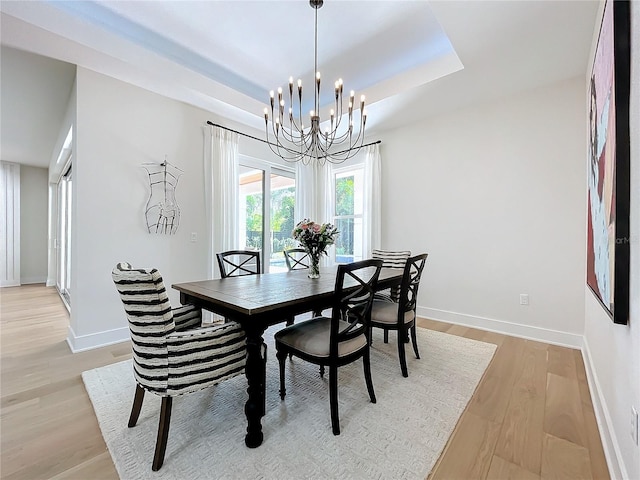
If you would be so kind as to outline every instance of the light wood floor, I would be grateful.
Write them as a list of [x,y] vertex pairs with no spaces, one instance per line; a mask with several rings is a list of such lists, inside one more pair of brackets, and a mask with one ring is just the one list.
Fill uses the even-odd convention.
[[[564,478],[587,479],[604,479],[609,478],[588,388],[580,351],[422,319],[420,326],[498,345],[497,352],[429,479],[554,479]],[[103,440],[90,402],[80,376],[82,371],[130,358],[130,344],[125,343],[72,355],[65,341],[68,323],[67,313],[54,288],[37,285],[0,289],[1,311],[1,455],[0,474],[3,479],[117,479],[117,474]]]

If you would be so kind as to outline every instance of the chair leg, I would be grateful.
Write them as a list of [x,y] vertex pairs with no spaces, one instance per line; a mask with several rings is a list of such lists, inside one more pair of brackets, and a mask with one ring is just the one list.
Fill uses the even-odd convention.
[[373,385],[371,372],[370,361],[370,353],[368,349],[363,357],[364,374],[367,387],[371,402],[376,404],[376,399]]
[[172,401],[172,397],[162,397],[160,416],[158,430],[155,452],[152,467],[152,471],[157,471],[162,467],[165,455],[166,448],[170,424]]
[[408,377],[408,373],[406,359],[405,348],[405,344],[404,340],[407,335],[407,331],[404,329],[400,329],[397,333],[397,340],[398,352],[400,363],[402,373],[403,377]]
[[135,426],[139,417],[141,410],[145,393],[145,390],[138,384],[136,384],[136,389],[134,397],[134,401],[131,412],[128,424],[130,428]]
[[277,350],[276,352],[276,356],[278,360],[279,364],[280,388],[280,392],[279,390],[281,400],[284,400],[286,393],[285,382],[284,378],[285,374],[285,362],[287,355],[287,351]]
[[386,329],[384,329],[384,342],[385,344],[388,343],[388,332],[390,332]]
[[[286,326],[290,326],[294,324],[295,318],[295,316],[292,316],[288,318],[286,322]],[[292,360],[292,355],[290,352],[289,357],[289,359]]]
[[325,371],[325,367],[324,365],[320,365],[319,368],[319,373],[321,378],[325,377],[324,376]]
[[331,420],[332,426],[332,430],[334,435],[339,435],[340,433],[339,417],[338,406],[338,378],[337,366],[331,365],[329,368],[329,377],[330,399]]
[[420,357],[418,349],[416,332],[416,328],[415,323],[411,328],[410,330],[412,343],[413,343],[413,347],[415,355],[417,359],[420,359]]

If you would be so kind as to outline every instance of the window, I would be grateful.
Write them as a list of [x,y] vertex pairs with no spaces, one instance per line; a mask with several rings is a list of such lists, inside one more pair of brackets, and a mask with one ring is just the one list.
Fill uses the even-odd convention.
[[57,190],[57,199],[55,209],[55,240],[56,262],[56,286],[69,312],[71,308],[71,247],[73,182],[72,167],[72,150],[73,130],[72,126],[68,132],[56,162],[58,166],[62,167],[62,176],[58,179]]
[[353,166],[346,169],[334,169],[334,224],[340,233],[336,239],[335,252],[335,259],[337,263],[349,263],[363,259],[363,194],[364,190],[363,179],[364,172],[362,166]]
[[[240,248],[260,250],[263,263],[262,267],[265,273],[281,271],[286,271],[286,267],[283,252],[284,248],[291,248],[295,246],[295,241],[290,237],[294,224],[295,190],[296,186],[295,172],[252,159],[244,158],[240,160],[239,175],[239,242]],[[267,192],[267,204],[265,205],[265,192]]]
[[58,183],[58,193],[57,197],[58,203],[57,247],[57,280],[56,285],[59,292],[69,308],[71,301],[70,297],[71,285],[71,236],[72,180],[72,171],[70,165]]

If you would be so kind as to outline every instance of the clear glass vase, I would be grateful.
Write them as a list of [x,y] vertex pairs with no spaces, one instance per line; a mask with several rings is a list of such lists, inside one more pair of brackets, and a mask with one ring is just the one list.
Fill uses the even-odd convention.
[[315,254],[309,253],[310,263],[308,277],[312,279],[315,279],[320,277],[319,265],[320,258],[319,254]]

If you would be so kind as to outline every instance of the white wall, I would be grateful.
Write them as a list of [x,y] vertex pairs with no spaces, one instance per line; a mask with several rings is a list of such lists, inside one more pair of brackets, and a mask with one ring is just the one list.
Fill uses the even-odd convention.
[[[73,348],[81,349],[129,337],[124,313],[111,278],[111,270],[119,261],[126,261],[135,266],[158,268],[168,283],[205,278],[207,268],[201,260],[206,257],[205,242],[190,243],[190,232],[205,234],[204,200],[202,182],[202,133],[200,128],[205,118],[199,110],[79,67],[77,73],[77,117],[73,166],[74,176],[72,245],[71,322],[70,342]],[[177,184],[176,195],[182,213],[179,229],[175,235],[154,235],[147,233],[143,214],[149,191],[147,175],[141,164],[147,162],[162,162],[166,156],[171,163],[186,171]],[[178,297],[167,285],[171,300],[177,303]]]
[[[585,154],[584,78],[577,78],[553,86],[532,91],[494,103],[465,109],[388,133],[382,137],[383,181],[383,247],[430,253],[419,295],[419,314],[432,318],[580,348],[584,314],[584,287],[585,228],[584,195],[586,178],[583,166]],[[529,294],[530,306],[521,306],[518,300],[521,293]]]
[[[640,412],[640,134],[640,37],[640,3],[631,1],[632,27],[632,60],[631,64],[632,80],[630,105],[631,155],[631,265],[630,291],[631,296],[629,325],[615,325],[589,289],[585,287],[585,352],[594,405],[598,415],[605,451],[612,467],[611,475],[615,478],[640,479],[640,447],[633,443],[630,433],[631,406]],[[597,38],[598,23],[595,27],[594,46]],[[586,157],[582,168],[586,171],[588,163]],[[583,94],[588,99],[588,91]]]
[[20,247],[20,278],[21,284],[38,283],[46,283],[47,275],[47,238],[48,216],[48,169],[22,165],[21,169],[20,204],[20,226],[21,230]]
[[[126,261],[135,266],[158,268],[163,275],[172,304],[179,304],[179,294],[169,286],[176,283],[207,278],[207,252],[203,168],[203,127],[207,120],[220,123],[220,119],[210,113],[79,67],[76,80],[77,104],[73,168],[74,174],[71,286],[71,317],[68,341],[72,349],[77,351],[127,339],[129,335],[122,306],[111,278],[111,270],[119,261]],[[148,234],[143,211],[149,194],[148,177],[141,163],[164,161],[166,155],[169,162],[186,172],[180,177],[176,190],[177,201],[181,211],[180,227],[175,235]],[[258,157],[266,150],[263,145],[240,141],[240,152]],[[198,240],[195,244],[190,241],[192,232],[197,234]]]

